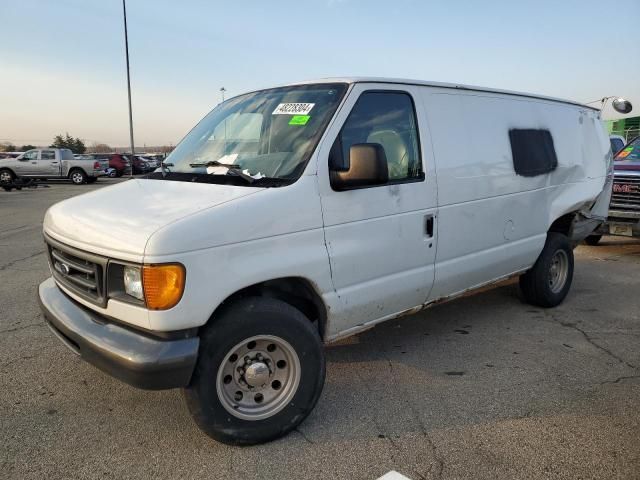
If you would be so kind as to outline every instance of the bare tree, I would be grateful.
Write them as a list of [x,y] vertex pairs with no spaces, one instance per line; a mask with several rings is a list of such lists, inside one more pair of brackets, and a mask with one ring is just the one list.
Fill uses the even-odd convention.
[[157,148],[158,151],[166,154],[170,153],[175,147],[173,145],[169,146],[168,146],[164,145],[166,146],[161,146]]
[[12,144],[8,142],[0,142],[0,151],[5,152],[7,152],[16,151],[16,147]]
[[109,153],[113,151],[112,147],[104,143],[94,142],[87,148],[87,153]]

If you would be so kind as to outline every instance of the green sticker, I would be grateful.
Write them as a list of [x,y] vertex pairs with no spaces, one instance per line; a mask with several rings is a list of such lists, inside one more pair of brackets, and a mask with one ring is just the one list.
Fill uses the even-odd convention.
[[289,125],[306,125],[310,118],[310,116],[308,115],[294,115],[289,122]]

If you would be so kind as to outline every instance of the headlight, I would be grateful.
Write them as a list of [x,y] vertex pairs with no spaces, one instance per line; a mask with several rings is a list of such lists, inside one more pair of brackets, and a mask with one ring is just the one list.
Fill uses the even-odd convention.
[[140,300],[144,300],[144,293],[142,281],[142,275],[140,267],[125,266],[124,271],[124,285],[126,294],[131,296]]

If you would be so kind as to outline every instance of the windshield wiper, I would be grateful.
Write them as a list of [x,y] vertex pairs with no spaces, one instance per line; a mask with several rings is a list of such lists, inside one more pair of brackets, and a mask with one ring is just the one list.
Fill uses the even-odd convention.
[[200,163],[190,163],[189,165],[194,168],[201,167],[219,166],[228,168],[227,174],[231,173],[232,175],[237,176],[244,179],[249,183],[253,183],[256,179],[251,176],[244,173],[241,166],[236,164],[231,164],[219,162],[214,160],[215,161],[211,161]]
[[232,164],[224,163],[217,161],[207,161],[209,162],[193,163],[188,164],[192,167],[200,167],[217,166],[221,166],[226,167],[230,169],[237,169],[241,168],[241,166],[236,164]]

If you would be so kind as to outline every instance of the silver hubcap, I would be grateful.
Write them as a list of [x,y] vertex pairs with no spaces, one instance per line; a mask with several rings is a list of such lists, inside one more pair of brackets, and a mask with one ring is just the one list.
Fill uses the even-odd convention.
[[83,178],[82,174],[78,173],[74,173],[73,175],[72,173],[72,181],[75,183],[82,183],[83,179]]
[[282,338],[266,335],[260,335],[249,338],[238,344],[228,352],[218,370],[216,381],[217,394],[224,408],[234,416],[246,420],[260,420],[271,417],[281,410],[290,402],[297,390],[300,380],[301,371],[299,358],[292,346]]
[[548,280],[550,288],[553,293],[557,293],[562,290],[565,285],[567,279],[569,267],[569,260],[567,254],[564,250],[557,250],[552,257],[549,272],[549,278]]
[[4,183],[8,183],[11,182],[11,175],[10,173],[5,171],[0,173],[0,182]]

